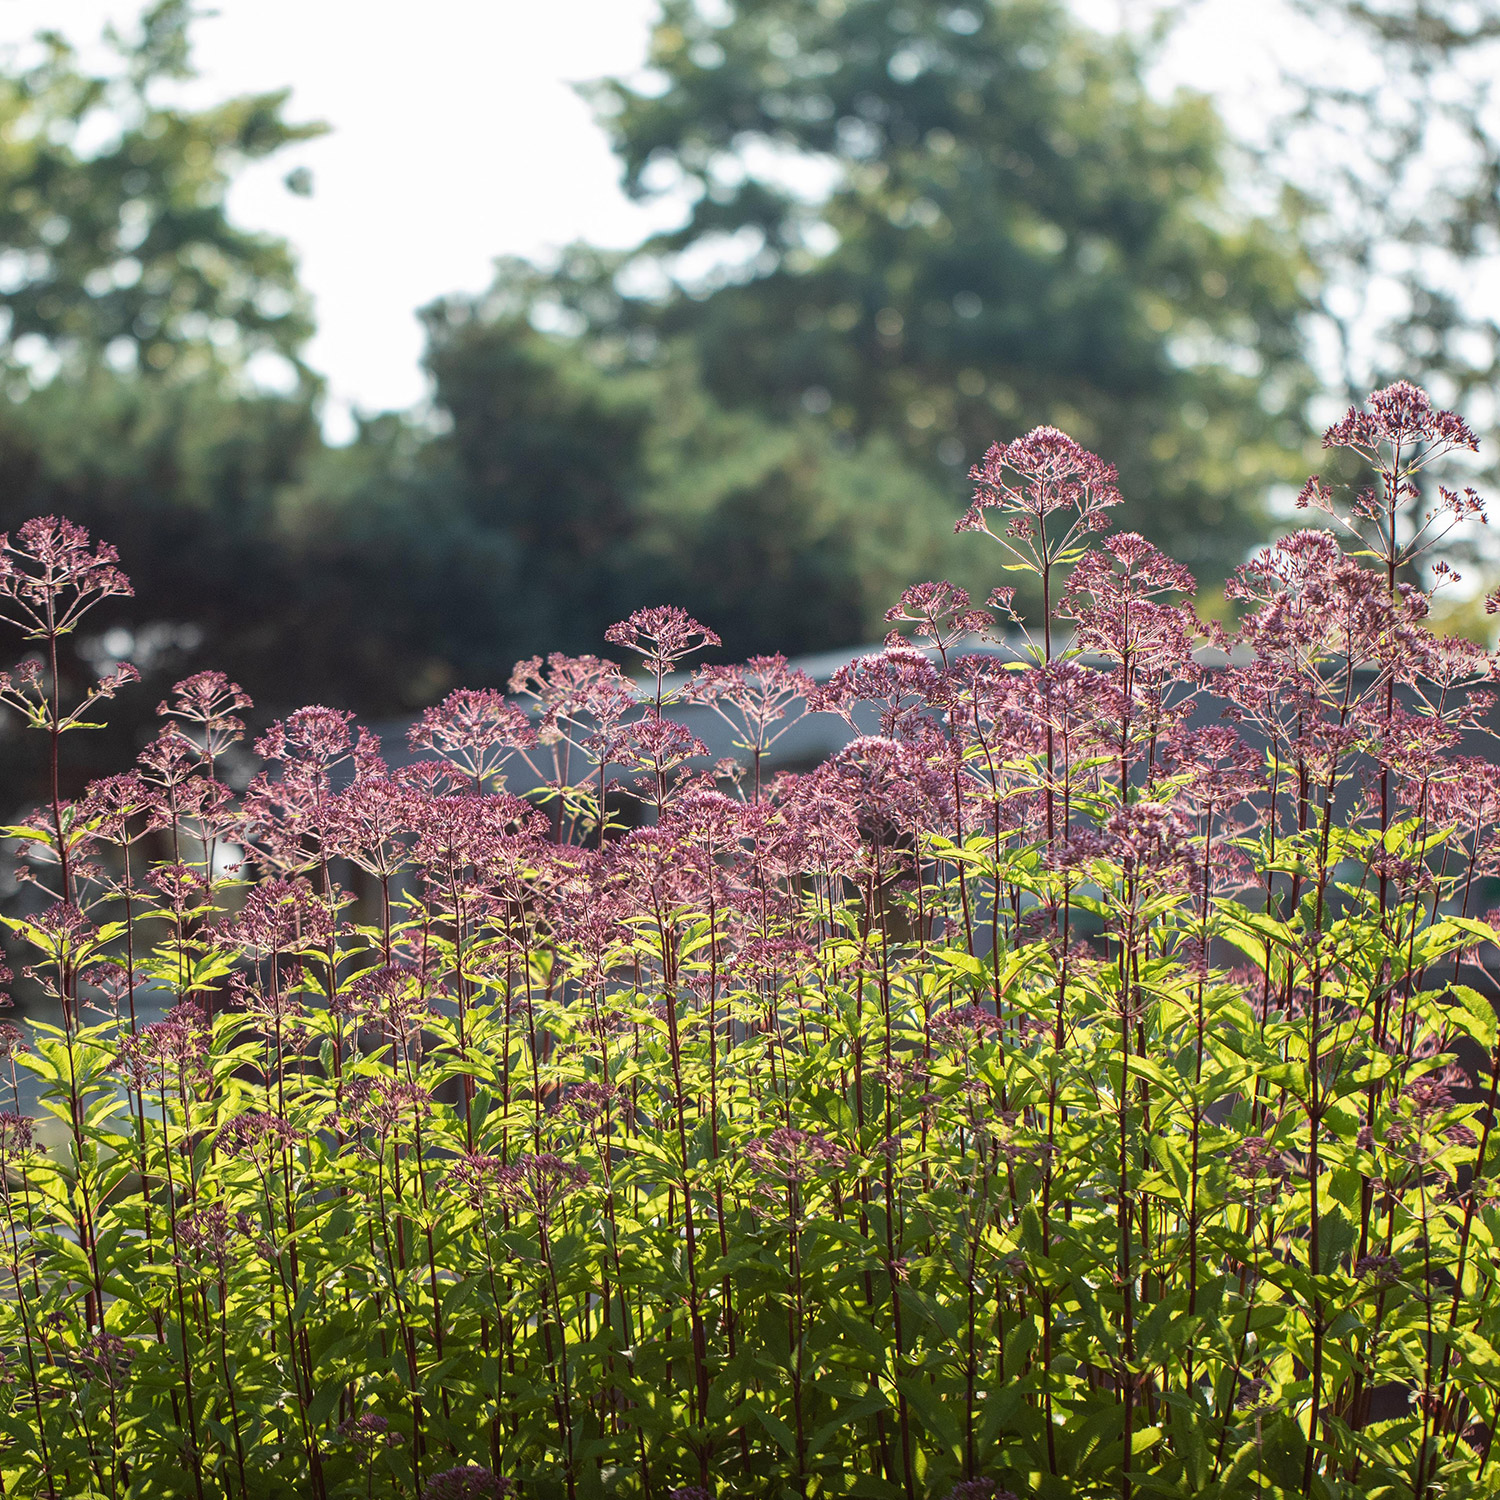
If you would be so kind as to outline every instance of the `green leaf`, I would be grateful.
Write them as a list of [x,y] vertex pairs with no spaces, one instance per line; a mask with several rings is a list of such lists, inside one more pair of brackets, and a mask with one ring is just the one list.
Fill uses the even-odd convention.
[[1500,1038],[1500,1024],[1493,1003],[1484,995],[1469,986],[1455,984],[1448,987],[1448,991],[1459,1003],[1449,1011],[1450,1018],[1476,1041],[1492,1051]]

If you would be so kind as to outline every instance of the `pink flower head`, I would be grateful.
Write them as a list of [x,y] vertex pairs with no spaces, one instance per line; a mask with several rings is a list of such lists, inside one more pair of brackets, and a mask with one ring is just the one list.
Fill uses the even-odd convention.
[[123,1387],[135,1357],[136,1349],[117,1335],[98,1329],[78,1348],[78,1362],[91,1380],[96,1380],[110,1390],[118,1390]]
[[708,747],[684,725],[651,711],[629,724],[621,759],[623,763],[649,769],[673,768],[692,758],[701,758],[709,755]]
[[1461,492],[1439,485],[1440,510],[1457,520],[1476,519],[1487,525],[1486,501],[1471,487],[1465,487]]
[[570,1088],[563,1102],[564,1107],[573,1110],[583,1121],[591,1123],[601,1115],[614,1110],[623,1110],[628,1107],[628,1095],[619,1086],[594,1080],[586,1080]]
[[955,529],[962,530],[988,530],[982,512],[993,507],[1011,516],[1011,535],[1028,540],[1045,517],[1060,509],[1073,509],[1086,529],[1099,529],[1108,523],[1103,511],[1121,503],[1117,470],[1055,427],[1042,426],[1004,446],[993,444],[969,476],[975,487],[972,507]]
[[[915,636],[931,641],[946,658],[947,647],[967,635],[985,635],[992,623],[983,611],[971,609],[968,590],[944,581],[918,584],[904,590],[898,604],[886,612],[886,622],[908,621],[916,624]],[[899,637],[894,637],[888,644],[899,644]]]
[[51,631],[61,635],[72,630],[87,611],[107,597],[129,597],[134,593],[126,576],[116,565],[119,555],[113,547],[102,543],[91,549],[89,531],[64,519],[48,516],[25,521],[13,537],[0,533],[0,617],[19,627],[29,639],[41,639]]
[[210,908],[211,890],[210,882],[197,871],[181,862],[172,862],[155,866],[146,877],[148,885],[163,897],[163,910],[170,911],[179,923],[203,914]]
[[1278,1182],[1287,1177],[1287,1169],[1282,1152],[1263,1136],[1252,1134],[1234,1145],[1230,1152],[1230,1168],[1238,1176],[1252,1181],[1263,1180]]
[[180,718],[188,722],[237,734],[243,732],[244,724],[234,715],[253,706],[251,698],[221,671],[202,671],[174,684],[172,700],[163,700],[156,709],[159,715]]
[[334,795],[328,826],[330,852],[346,857],[371,875],[389,880],[407,863],[413,797],[408,787],[391,778],[378,777],[358,777],[344,792]]
[[413,750],[431,750],[459,769],[477,787],[499,775],[511,754],[537,744],[538,734],[524,710],[495,689],[470,690],[464,688],[451,693],[440,706],[425,710],[408,734],[408,741]]
[[404,1435],[391,1428],[387,1419],[375,1413],[368,1411],[340,1423],[335,1432],[336,1440],[368,1455],[378,1448],[400,1446],[405,1440]]
[[1002,1034],[1003,1020],[992,1011],[973,1002],[947,1009],[934,1017],[931,1023],[932,1038],[941,1045],[956,1045],[966,1050],[996,1039]]
[[869,727],[868,714],[863,725],[859,721],[864,705],[878,708],[878,731],[888,739],[912,733],[917,721],[928,715],[943,680],[939,667],[920,650],[904,642],[888,645],[880,654],[862,657],[836,670],[825,684],[815,690],[808,704],[814,712],[834,712],[857,731]]
[[[196,772],[200,758],[198,748],[176,724],[168,724],[142,750],[136,758],[144,779],[153,787],[170,792],[186,783]],[[168,810],[169,799],[163,798],[162,805],[164,812]]]
[[1225,586],[1226,597],[1260,605],[1242,626],[1241,639],[1260,655],[1305,670],[1327,657],[1361,663],[1373,660],[1388,662],[1401,674],[1419,650],[1417,623],[1428,612],[1425,596],[1401,583],[1392,595],[1383,576],[1342,552],[1331,534],[1323,531],[1304,531],[1285,536],[1237,570]]
[[218,1139],[219,1148],[232,1157],[264,1158],[276,1155],[294,1145],[300,1138],[300,1132],[279,1116],[266,1112],[250,1112],[235,1117],[220,1129]]
[[58,901],[30,919],[29,924],[36,934],[35,939],[53,957],[60,961],[74,961],[80,952],[93,951],[97,941],[95,930],[75,904]]
[[760,1177],[783,1183],[802,1183],[824,1174],[842,1169],[848,1161],[848,1150],[817,1132],[811,1132],[792,1127],[781,1127],[762,1137],[751,1140],[744,1149],[744,1157],[752,1172]]
[[90,694],[89,702],[113,699],[120,688],[140,681],[140,672],[132,663],[120,662],[108,671],[99,676]]
[[422,1500],[506,1500],[513,1492],[511,1481],[484,1467],[473,1464],[464,1464],[434,1474],[426,1483],[422,1492]]
[[393,963],[365,973],[354,980],[350,990],[351,1008],[358,1014],[383,1028],[389,1036],[404,1043],[417,1034],[432,1014],[423,992],[420,972]]
[[353,730],[352,714],[312,705],[276,722],[255,744],[256,754],[279,764],[278,769],[257,774],[244,801],[248,835],[262,845],[261,853],[270,863],[291,870],[309,867],[338,836],[337,811],[333,796],[333,771],[352,761],[353,780],[384,778],[388,773],[377,738],[366,729]]
[[551,746],[558,782],[562,782],[569,748],[582,748],[598,765],[613,760],[620,742],[622,720],[636,707],[639,698],[634,684],[614,662],[590,655],[574,657],[553,653],[544,664],[538,656],[519,663],[510,677],[510,692],[533,700],[539,710],[538,733],[541,744]]
[[602,684],[614,687],[622,683],[620,668],[612,661],[589,654],[574,657],[552,652],[545,660],[538,656],[517,663],[509,679],[508,687],[511,694],[531,698],[539,704],[544,713],[578,711],[576,706],[586,702],[594,691]]
[[279,953],[300,952],[326,944],[332,932],[333,914],[329,904],[317,894],[306,879],[272,879],[249,890],[241,912],[230,928],[231,939],[248,953],[266,957]]
[[34,1153],[34,1121],[31,1117],[8,1111],[0,1114],[0,1171],[10,1164],[29,1157]]
[[1460,449],[1477,452],[1478,442],[1474,434],[1456,413],[1435,408],[1426,392],[1404,380],[1369,395],[1365,408],[1350,406],[1344,418],[1326,430],[1323,439],[1324,448],[1348,448],[1370,457],[1381,444],[1396,445],[1422,444],[1436,447],[1445,452]]
[[602,740],[592,736],[588,742],[598,760],[611,759],[633,773],[630,788],[640,800],[663,811],[668,803],[696,780],[688,762],[708,757],[708,747],[684,725],[663,716],[652,707],[639,718],[623,726],[623,735],[608,748]]
[[346,1116],[355,1129],[372,1128],[382,1142],[398,1134],[414,1129],[431,1111],[431,1094],[419,1085],[398,1079],[378,1081],[367,1077],[356,1077],[346,1086],[344,1098]]
[[147,1026],[124,1041],[117,1059],[135,1088],[175,1086],[185,1088],[206,1078],[209,1035],[207,1017],[196,1003],[189,1001],[174,1006],[163,1020]]
[[682,694],[687,701],[707,705],[736,732],[736,747],[759,756],[805,716],[816,685],[805,672],[791,668],[784,654],[751,657],[743,666],[704,665],[698,668]]
[[232,1232],[224,1203],[216,1201],[177,1219],[174,1225],[174,1234],[179,1245],[193,1261],[212,1268],[221,1275],[228,1262]]
[[1107,853],[1129,874],[1175,870],[1181,872],[1190,867],[1192,852],[1189,843],[1193,828],[1180,810],[1165,804],[1139,801],[1114,810],[1105,823]]
[[496,1180],[501,1194],[515,1205],[528,1210],[545,1223],[563,1200],[586,1185],[589,1179],[587,1170],[552,1153],[524,1154],[513,1164],[497,1169]]
[[117,842],[125,840],[130,820],[142,814],[155,814],[157,793],[138,773],[128,772],[94,781],[89,784],[81,807],[85,818],[96,821],[101,837]]
[[862,850],[858,807],[853,783],[821,767],[807,774],[781,774],[770,789],[777,817],[771,828],[771,842],[762,857],[773,867],[790,874],[816,869],[843,874],[852,872]]
[[476,1209],[482,1208],[497,1191],[505,1168],[504,1158],[498,1156],[475,1152],[459,1154],[446,1178],[446,1182],[470,1203]]
[[285,719],[276,722],[255,744],[256,754],[269,761],[304,761],[325,765],[340,761],[351,752],[354,742],[351,731],[354,714],[315,705],[299,709]]
[[1084,652],[1096,652],[1117,663],[1132,658],[1138,666],[1155,674],[1178,668],[1191,674],[1193,640],[1200,632],[1190,606],[1162,603],[1161,595],[1192,594],[1197,584],[1191,574],[1137,534],[1125,533],[1109,538],[1101,549],[1087,551],[1074,568],[1058,614],[1077,623],[1076,643]]
[[[1420,473],[1453,451],[1477,451],[1476,436],[1456,413],[1435,409],[1426,393],[1403,380],[1370,396],[1365,407],[1351,407],[1343,419],[1325,431],[1324,447],[1349,449],[1375,474],[1375,483],[1355,494],[1344,509],[1336,505],[1332,491],[1315,475],[1298,495],[1298,507],[1322,510],[1359,541],[1357,556],[1373,557],[1389,581],[1423,554],[1432,552],[1466,522],[1487,523],[1484,500],[1472,487],[1457,489],[1437,484],[1437,502],[1422,515],[1415,512],[1426,488]],[[1457,575],[1447,561],[1440,559],[1428,566],[1428,583],[1432,590],[1457,580]]]
[[[411,799],[407,814],[414,822],[420,819],[419,809],[426,798],[447,796],[471,790],[466,777],[450,761],[439,759],[425,759],[397,767],[388,780],[398,795],[409,794]],[[371,777],[369,785],[376,786],[376,779]]]
[[1186,801],[1195,809],[1212,805],[1221,811],[1251,794],[1260,783],[1260,759],[1256,751],[1229,724],[1203,726],[1167,740],[1161,749],[1162,768],[1175,779],[1181,779]]
[[609,627],[604,638],[610,643],[638,653],[644,657],[648,670],[655,675],[664,676],[672,671],[677,662],[705,646],[722,646],[721,637],[676,606],[659,606],[635,611],[625,620]]
[[892,830],[942,829],[951,813],[951,772],[947,766],[935,760],[920,746],[868,734],[853,739],[815,774],[842,782],[855,809],[859,826],[866,836],[885,842]]

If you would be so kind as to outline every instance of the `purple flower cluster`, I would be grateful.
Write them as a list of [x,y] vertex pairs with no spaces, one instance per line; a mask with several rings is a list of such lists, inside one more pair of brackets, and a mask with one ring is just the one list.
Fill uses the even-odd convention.
[[504,1500],[514,1492],[511,1480],[497,1475],[487,1468],[472,1464],[464,1464],[441,1471],[428,1480],[422,1492],[422,1500]]

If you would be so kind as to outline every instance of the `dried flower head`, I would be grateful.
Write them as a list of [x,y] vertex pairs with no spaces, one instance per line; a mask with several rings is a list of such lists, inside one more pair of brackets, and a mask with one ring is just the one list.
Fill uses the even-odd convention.
[[1253,1182],[1268,1181],[1274,1184],[1284,1180],[1288,1173],[1282,1154],[1261,1135],[1251,1135],[1236,1143],[1229,1153],[1231,1169],[1239,1176]]
[[220,1149],[232,1157],[246,1157],[264,1160],[280,1154],[301,1139],[301,1133],[287,1121],[271,1112],[254,1111],[237,1116],[222,1127],[217,1138]]
[[35,1153],[34,1135],[34,1118],[11,1111],[0,1113],[0,1173],[11,1164],[24,1161]]
[[222,1202],[215,1201],[178,1217],[174,1223],[173,1230],[177,1242],[189,1261],[222,1275],[227,1266],[234,1229],[230,1225],[227,1209]]
[[564,1200],[586,1185],[589,1180],[588,1169],[552,1153],[524,1154],[513,1163],[499,1167],[494,1174],[500,1194],[513,1204],[529,1211],[546,1224]]
[[752,1172],[765,1179],[783,1183],[805,1183],[828,1172],[840,1170],[848,1161],[848,1150],[820,1133],[792,1127],[779,1127],[763,1137],[753,1139],[744,1147],[744,1157]]
[[209,1035],[207,1019],[201,1007],[190,1001],[175,1005],[163,1020],[149,1025],[123,1040],[116,1060],[136,1089],[171,1086],[185,1089],[205,1081]]
[[118,1391],[123,1388],[137,1351],[120,1336],[98,1329],[81,1345],[76,1356],[79,1365],[89,1379],[97,1381],[112,1391]]

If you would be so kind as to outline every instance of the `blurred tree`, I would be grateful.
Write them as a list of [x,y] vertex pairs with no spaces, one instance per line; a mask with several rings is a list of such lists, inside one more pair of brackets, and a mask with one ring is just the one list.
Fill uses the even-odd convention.
[[[1260,525],[1257,502],[1300,461],[1307,382],[1300,327],[1309,269],[1292,232],[1238,210],[1225,185],[1226,139],[1208,101],[1185,93],[1162,105],[1144,90],[1139,48],[1083,29],[1056,0],[987,0],[919,6],[907,0],[667,0],[653,36],[646,79],[600,83],[591,92],[621,154],[627,190],[639,196],[674,193],[688,202],[685,224],[590,278],[574,266],[536,294],[648,364],[686,342],[714,399],[782,422],[809,412],[856,444],[880,432],[927,475],[974,460],[992,438],[1051,420],[1119,462],[1131,510],[1123,521],[1164,538],[1209,573],[1231,566]],[[601,296],[599,276],[613,272],[634,295]]]
[[533,330],[513,301],[453,297],[423,310],[429,342],[425,362],[432,377],[435,403],[448,419],[450,431],[434,440],[426,457],[427,469],[442,471],[470,525],[503,538],[516,566],[504,639],[520,655],[556,649],[597,649],[604,627],[630,608],[629,556],[638,530],[646,445],[657,382],[645,371],[616,375],[568,344]]
[[1320,34],[1319,56],[1335,55],[1341,66],[1312,65],[1305,49],[1289,48],[1281,61],[1297,107],[1272,121],[1263,164],[1274,179],[1297,186],[1309,207],[1302,221],[1308,245],[1324,269],[1318,316],[1333,335],[1329,345],[1350,399],[1396,376],[1430,384],[1481,428],[1500,434],[1495,388],[1500,376],[1500,298],[1494,280],[1500,234],[1500,0],[1291,0],[1292,8]]
[[[536,650],[598,650],[605,625],[638,605],[676,599],[722,631],[728,652],[817,649],[873,638],[898,587],[922,573],[974,583],[990,562],[948,535],[966,497],[963,469],[991,439],[1052,420],[1120,462],[1134,524],[1166,540],[1209,575],[1233,563],[1257,528],[1256,501],[1298,465],[1306,387],[1299,331],[1308,267],[1293,234],[1240,210],[1225,185],[1226,140],[1204,99],[1154,102],[1140,83],[1141,51],[1080,28],[1056,0],[904,5],[895,0],[667,0],[646,79],[597,86],[631,192],[683,194],[684,227],[622,255],[575,247],[552,269],[505,262],[487,296],[446,298],[426,311],[432,411],[370,419],[350,446],[328,449],[318,431],[319,383],[300,361],[309,310],[286,245],[230,223],[224,197],[236,171],[315,129],[285,122],[282,93],[189,110],[172,103],[189,72],[187,0],[160,0],[132,40],[114,39],[116,67],[90,71],[55,37],[36,59],[0,71],[0,363],[11,373],[0,413],[0,527],[45,510],[63,511],[118,543],[140,594],[81,646],[96,657],[124,651],[161,676],[222,665],[272,713],[311,698],[381,716],[406,712],[459,682],[502,682],[513,660]],[[260,352],[289,360],[298,380],[280,395],[251,378]]]
[[973,562],[952,533],[954,487],[946,474],[932,475],[910,461],[895,442],[880,434],[854,445],[811,417],[776,421],[747,408],[726,409],[702,388],[694,365],[685,360],[669,372],[665,401],[648,450],[652,477],[640,550],[640,574],[654,583],[656,598],[678,598],[701,619],[715,621],[730,657],[778,650],[815,651],[878,639],[886,633],[885,612],[912,578],[948,573],[963,576]]
[[160,0],[144,13],[136,38],[107,33],[119,66],[107,72],[86,72],[62,36],[50,32],[36,39],[43,56],[0,75],[0,307],[5,310],[2,351],[10,362],[43,369],[99,364],[160,374],[197,375],[216,367],[237,368],[254,353],[268,350],[296,364],[300,346],[311,331],[309,307],[285,242],[234,226],[225,212],[225,191],[239,168],[322,131],[322,126],[289,124],[282,115],[287,93],[244,96],[204,110],[186,110],[156,99],[163,85],[192,76],[188,59],[189,0]]
[[730,653],[811,648],[870,638],[910,568],[940,556],[950,502],[892,444],[880,440],[854,449],[820,424],[725,408],[703,387],[691,349],[680,344],[671,358],[639,360],[615,337],[576,338],[538,332],[525,315],[556,283],[512,262],[488,297],[445,299],[425,311],[435,403],[449,426],[421,452],[421,471],[462,512],[463,524],[502,542],[509,562],[501,627],[450,640],[447,652],[460,671],[494,680],[510,665],[496,654],[599,649],[604,627],[643,603],[671,598],[714,622]]

